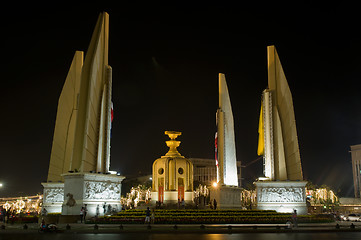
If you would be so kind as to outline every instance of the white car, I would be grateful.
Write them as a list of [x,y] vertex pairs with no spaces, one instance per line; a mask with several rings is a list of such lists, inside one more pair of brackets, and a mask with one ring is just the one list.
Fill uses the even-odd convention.
[[360,214],[350,214],[347,216],[343,218],[347,221],[361,221],[361,217]]

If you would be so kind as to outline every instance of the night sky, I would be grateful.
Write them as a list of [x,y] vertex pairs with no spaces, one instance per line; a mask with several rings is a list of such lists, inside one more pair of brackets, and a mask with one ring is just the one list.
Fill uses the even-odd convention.
[[[150,174],[153,161],[167,152],[165,130],[181,131],[179,152],[186,157],[214,158],[215,113],[218,106],[218,73],[222,71],[226,76],[234,117],[237,157],[244,165],[257,158],[258,125],[261,93],[267,86],[267,45],[276,45],[293,97],[295,113],[304,178],[318,185],[327,184],[344,196],[353,196],[350,145],[361,144],[361,98],[360,87],[361,73],[360,20],[355,6],[336,6],[317,8],[308,4],[285,8],[264,8],[240,6],[180,6],[171,8],[130,6],[69,9],[55,7],[40,11],[28,8],[21,10],[2,12],[2,19],[0,119],[0,150],[1,156],[0,181],[5,185],[0,190],[0,197],[42,193],[41,181],[46,181],[55,123],[58,99],[74,54],[76,50],[87,50],[99,13],[105,10],[110,14],[109,63],[113,69],[113,89],[114,115],[111,149],[111,168],[125,175]],[[262,161],[241,170],[246,182],[251,182],[262,173]]]

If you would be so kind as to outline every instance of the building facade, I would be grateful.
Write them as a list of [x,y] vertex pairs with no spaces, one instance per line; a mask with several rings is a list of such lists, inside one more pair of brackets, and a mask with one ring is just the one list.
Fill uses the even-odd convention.
[[352,164],[353,178],[354,184],[354,188],[355,198],[360,198],[361,196],[361,144],[357,145],[350,146],[351,150]]
[[[215,159],[193,158],[189,158],[189,159],[193,164],[193,180],[202,184],[209,185],[210,185],[214,182],[217,182],[217,172]],[[241,186],[241,162],[237,160],[237,174],[238,186]]]

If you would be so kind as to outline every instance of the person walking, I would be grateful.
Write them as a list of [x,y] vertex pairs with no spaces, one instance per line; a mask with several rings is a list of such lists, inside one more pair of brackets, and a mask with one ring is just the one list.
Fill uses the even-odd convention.
[[47,215],[47,211],[45,207],[43,207],[41,211],[42,216],[46,216]]
[[[83,223],[84,213],[84,207],[82,207],[80,211],[80,217],[81,223]],[[84,220],[84,222],[85,222],[85,221]]]
[[84,209],[84,221],[85,223],[87,213],[88,209],[87,211],[87,204],[85,204]]
[[151,213],[149,207],[147,207],[145,220],[146,221],[144,222],[149,224],[150,222],[150,217]]
[[94,217],[98,218],[100,213],[99,206],[100,205],[97,205],[96,210],[96,216]]
[[153,207],[151,215],[151,223],[154,224],[155,222],[155,211]]
[[296,228],[298,227],[297,218],[297,211],[295,208],[292,215],[293,227]]
[[2,219],[3,223],[6,223],[6,209],[4,208],[2,208],[1,212],[2,210]]
[[214,210],[218,209],[217,208],[217,202],[215,198],[213,202]]
[[103,206],[103,213],[105,216],[106,212],[106,206],[107,208],[106,201]]

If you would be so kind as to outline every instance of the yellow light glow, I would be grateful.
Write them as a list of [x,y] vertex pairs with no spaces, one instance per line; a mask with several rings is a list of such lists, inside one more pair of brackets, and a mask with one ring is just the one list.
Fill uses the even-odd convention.
[[218,185],[218,183],[217,182],[213,182],[213,185],[212,183],[213,187],[217,187]]

